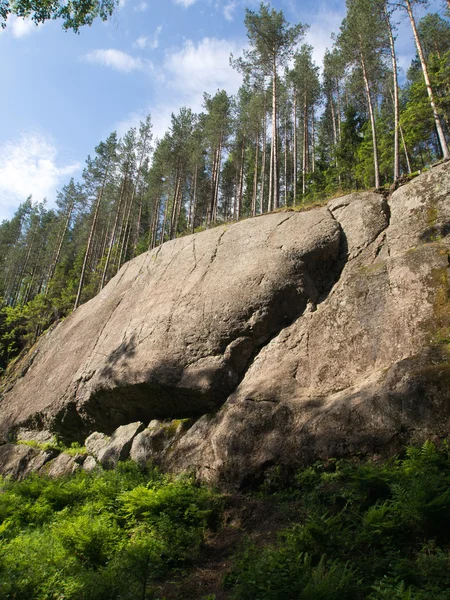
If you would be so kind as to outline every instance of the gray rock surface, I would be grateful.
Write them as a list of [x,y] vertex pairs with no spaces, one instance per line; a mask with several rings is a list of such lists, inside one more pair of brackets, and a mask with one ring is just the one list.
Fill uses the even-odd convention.
[[[24,376],[4,396],[1,402],[0,432],[4,439],[14,437],[19,428],[52,433],[80,441],[94,430],[110,435],[120,426],[138,420],[151,425],[132,431],[123,447],[96,434],[92,440],[93,454],[110,467],[129,452],[139,463],[151,458],[174,470],[195,469],[203,479],[245,486],[276,464],[292,467],[315,459],[356,453],[387,454],[398,450],[403,443],[447,436],[450,426],[450,303],[449,299],[450,207],[450,163],[443,163],[397,190],[388,201],[374,193],[353,194],[330,201],[329,206],[304,213],[277,213],[175,240],[128,263],[97,297],[79,309],[42,340]],[[190,417],[195,422],[187,431],[177,432],[163,420]]]
[[83,470],[88,471],[86,472],[91,472],[97,468],[98,464],[94,457],[88,455],[82,465]]
[[32,472],[40,469],[54,456],[54,452],[44,452],[26,445],[18,444],[5,444],[0,447],[0,475],[7,477],[11,477],[14,479],[22,479]]
[[316,459],[355,453],[388,453],[398,451],[404,442],[448,436],[450,421],[450,369],[448,339],[450,331],[449,273],[450,229],[450,162],[435,168],[392,194],[388,210],[380,196],[356,194],[330,202],[330,210],[340,222],[347,239],[348,258],[339,280],[329,295],[323,298],[316,311],[307,313],[283,330],[258,354],[239,385],[216,417],[199,420],[171,451],[166,463],[180,469],[195,466],[202,478],[242,484],[274,464],[296,465]]
[[160,457],[176,442],[180,439],[188,429],[190,424],[189,420],[162,422],[158,420],[153,420],[146,429],[142,431],[134,438],[130,453],[130,459],[138,463],[143,465],[149,462],[159,462]]
[[98,461],[104,468],[113,468],[117,465],[118,461],[126,460],[129,456],[131,447],[134,439],[145,427],[144,423],[138,422],[136,423],[131,423],[127,425],[121,426],[114,432],[109,441],[99,452],[97,456]]
[[63,452],[57,456],[57,457],[46,464],[40,470],[40,472],[52,478],[56,478],[72,474],[73,473],[81,468],[80,462],[77,458]]
[[84,444],[88,452],[97,460],[100,453],[108,444],[110,440],[110,437],[100,432],[95,431],[90,435],[85,440]]
[[272,337],[301,314],[309,302],[314,302],[332,283],[341,238],[339,225],[324,207],[307,213],[280,213],[252,219],[174,240],[127,263],[102,291],[43,338],[24,376],[4,395],[0,405],[0,436],[7,440],[18,427],[55,432],[66,441],[80,441],[94,430],[110,434],[119,426],[133,421],[197,416],[219,407],[235,388],[255,353]]

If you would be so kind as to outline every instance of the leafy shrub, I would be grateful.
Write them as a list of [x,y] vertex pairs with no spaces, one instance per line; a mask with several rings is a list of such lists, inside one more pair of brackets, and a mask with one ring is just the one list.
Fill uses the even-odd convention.
[[122,600],[153,597],[155,581],[173,568],[181,566],[199,549],[211,516],[218,508],[216,496],[197,484],[193,478],[174,478],[162,475],[157,469],[142,469],[133,463],[119,463],[117,470],[91,473],[78,472],[71,476],[56,480],[34,475],[21,482],[0,481],[0,600]]
[[[295,499],[301,506],[298,522],[281,533],[277,544],[258,550],[251,547],[237,558],[227,580],[237,598],[273,599],[284,598],[358,598],[370,600],[450,600],[450,455],[448,443],[439,448],[427,441],[422,447],[406,449],[405,455],[382,463],[336,460],[317,463],[299,472],[287,489],[270,490],[277,501]],[[311,596],[303,596],[310,589],[314,589]],[[334,579],[340,572],[342,580]]]
[[286,545],[278,548],[268,548],[261,553],[257,548],[252,548],[239,558],[238,574],[229,580],[233,586],[233,597],[240,600],[350,600],[356,597],[355,572],[349,565],[338,561],[327,561],[323,555],[316,565],[310,555],[299,552]]

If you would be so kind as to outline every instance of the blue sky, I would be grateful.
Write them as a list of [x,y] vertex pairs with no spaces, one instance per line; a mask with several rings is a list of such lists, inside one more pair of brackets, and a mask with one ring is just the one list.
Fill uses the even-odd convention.
[[[115,129],[120,135],[150,112],[156,135],[163,135],[172,114],[185,104],[197,112],[201,109],[203,92],[213,93],[220,88],[234,94],[240,85],[240,76],[229,67],[229,54],[238,55],[246,44],[245,7],[257,11],[260,1],[246,0],[121,0],[121,4],[110,21],[81,29],[79,35],[63,31],[58,22],[49,22],[37,27],[33,23],[12,17],[0,35],[3,92],[0,96],[0,219],[11,217],[18,205],[31,193],[35,201],[46,198],[52,206],[57,190],[72,177],[80,177],[86,155],[93,153],[95,146]],[[311,25],[305,40],[314,46],[316,62],[320,62],[326,47],[331,47],[330,33],[338,29],[344,14],[345,0],[275,0],[271,3],[277,10],[281,9],[290,23],[302,22]],[[414,52],[412,36],[407,21],[403,20],[399,30],[398,47],[400,64],[406,68]],[[443,4],[442,0],[432,0],[435,10]]]

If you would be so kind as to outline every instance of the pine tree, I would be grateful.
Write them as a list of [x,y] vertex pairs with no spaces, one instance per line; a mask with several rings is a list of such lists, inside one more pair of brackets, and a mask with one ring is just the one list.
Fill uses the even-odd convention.
[[413,10],[414,5],[428,6],[428,0],[396,0],[395,5],[403,7],[406,11],[408,15],[412,29],[421,66],[429,100],[438,137],[442,153],[444,159],[448,159],[450,155],[443,128],[436,104],[435,94],[432,86],[424,53],[418,31]]
[[278,74],[281,67],[285,66],[292,55],[296,44],[304,34],[306,27],[302,24],[290,27],[282,12],[271,9],[269,4],[261,3],[258,14],[246,8],[245,23],[250,46],[250,50],[244,50],[244,58],[233,62],[234,66],[247,73],[255,72],[265,77],[270,76],[272,84],[272,129],[269,192],[269,210],[279,207],[279,166],[277,124],[277,108],[278,96],[277,92]]
[[105,142],[101,142],[96,148],[96,157],[92,160],[89,156],[86,162],[87,165],[83,173],[83,176],[87,190],[93,200],[92,207],[92,221],[81,270],[77,293],[74,305],[74,310],[79,306],[85,280],[88,260],[92,250],[101,203],[107,186],[109,177],[111,176],[117,160],[117,148],[118,142],[116,132],[112,132]]
[[209,154],[211,183],[211,197],[206,218],[206,227],[216,222],[218,205],[220,176],[223,150],[228,138],[230,134],[231,120],[231,100],[226,92],[223,90],[217,92],[213,98],[207,94],[204,95],[204,106],[207,112],[204,121],[204,125],[205,139]]
[[376,103],[374,97],[373,86],[381,69],[381,51],[388,47],[388,41],[381,11],[376,0],[347,0],[347,14],[341,26],[338,41],[339,46],[342,50],[343,55],[349,64],[360,69],[364,86],[369,114],[372,135],[375,187],[380,188],[380,181],[377,134],[375,116]]

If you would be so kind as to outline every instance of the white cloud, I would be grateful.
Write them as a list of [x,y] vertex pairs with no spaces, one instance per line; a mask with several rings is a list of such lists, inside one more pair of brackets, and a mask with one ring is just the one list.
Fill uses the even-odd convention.
[[43,26],[43,24],[36,25],[30,18],[26,18],[18,17],[15,15],[9,15],[6,22],[6,29],[0,29],[0,35],[5,35],[9,33],[15,38],[18,39],[28,36],[35,32]]
[[112,68],[120,72],[127,73],[134,71],[148,71],[153,69],[153,65],[150,61],[129,55],[119,50],[113,49],[97,49],[83,56],[84,60],[92,64],[98,64]]
[[148,3],[144,0],[134,7],[134,12],[145,12],[148,8]]
[[187,8],[192,5],[197,1],[195,0],[174,0],[176,4],[178,4],[182,5],[186,8]]
[[66,179],[80,169],[81,165],[77,162],[59,167],[58,151],[53,141],[47,136],[39,132],[29,132],[22,135],[19,139],[7,141],[0,146],[0,219],[10,218],[14,209],[30,195],[36,200],[41,200],[46,197],[52,201],[57,187],[65,183]]
[[327,48],[331,50],[333,43],[331,39],[331,33],[338,33],[342,21],[345,15],[345,12],[331,11],[322,7],[306,34],[304,41],[313,46],[313,58],[318,66],[322,66],[324,54]]
[[136,112],[132,112],[113,126],[112,129],[116,131],[119,137],[123,137],[128,130],[133,127],[137,129],[141,121],[143,121],[149,113],[151,114],[152,126],[152,130],[154,138],[162,139],[169,127],[172,113],[178,113],[182,103],[173,102],[161,102],[156,105],[149,106],[147,110],[141,110]]
[[141,49],[145,49],[149,41],[149,38],[145,36],[139,36],[141,37],[137,38],[133,44],[134,47],[137,47]]
[[13,21],[7,26],[11,28],[13,37],[18,38],[26,37],[32,33],[37,30],[37,26],[31,19],[25,18],[16,17],[7,19]]
[[233,43],[212,38],[205,38],[196,44],[189,40],[185,42],[183,47],[167,53],[162,70],[156,73],[158,77],[158,98],[144,110],[130,113],[123,119],[114,125],[113,129],[121,136],[132,127],[137,127],[147,114],[151,113],[154,137],[162,138],[169,127],[172,113],[177,114],[182,106],[187,106],[195,112],[201,112],[203,101],[203,91],[214,95],[218,89],[224,89],[230,94],[235,94],[242,82],[242,76],[229,66],[230,52],[237,56],[242,51],[243,43],[237,41]]
[[159,38],[162,31],[162,27],[161,25],[156,28],[156,29],[150,41],[150,46],[152,49],[156,49],[158,47],[159,43]]
[[154,49],[158,48],[159,44],[159,38],[162,30],[162,26],[158,26],[154,33],[151,37],[145,36],[141,36],[134,41],[133,46],[142,49],[149,48]]
[[242,81],[241,75],[234,70],[229,63],[230,54],[239,55],[242,50],[243,44],[214,38],[204,38],[196,44],[190,40],[186,41],[183,48],[167,54],[164,67],[169,86],[179,92],[185,102],[190,100],[189,106],[196,110],[203,97],[203,92],[214,93],[219,89],[224,89],[231,94],[237,91]]
[[237,2],[230,1],[232,2],[227,3],[223,9],[223,13],[226,19],[227,20],[231,22],[234,19],[233,14],[237,6]]

